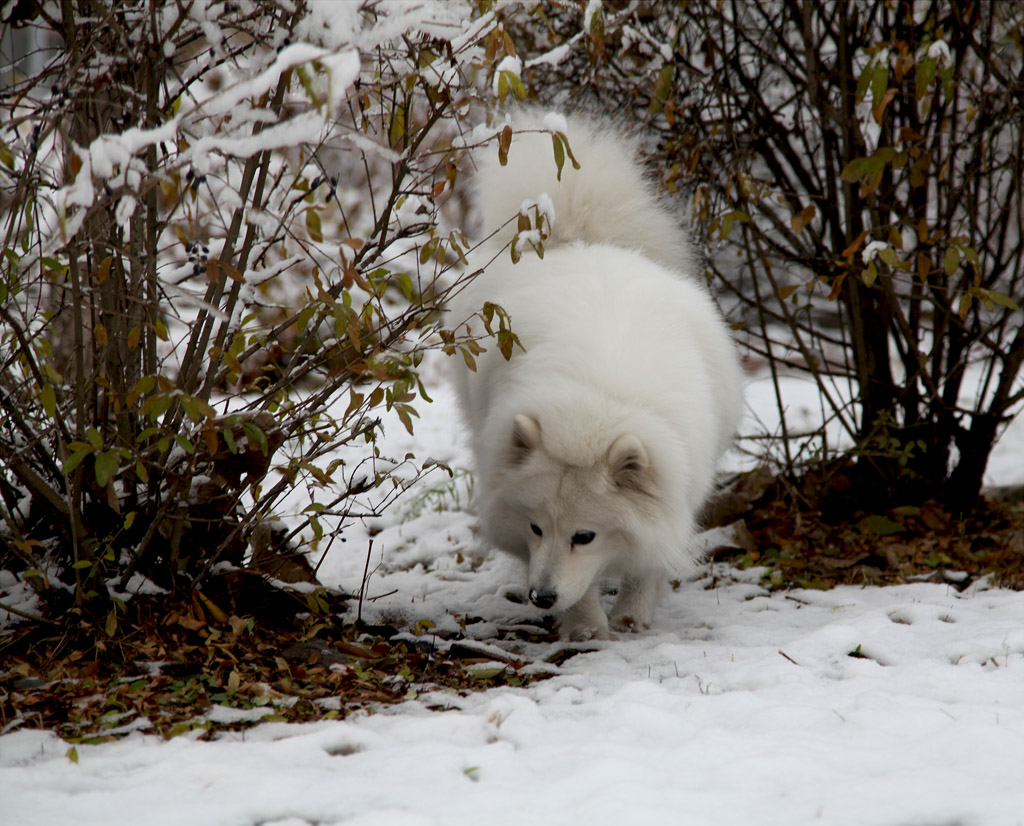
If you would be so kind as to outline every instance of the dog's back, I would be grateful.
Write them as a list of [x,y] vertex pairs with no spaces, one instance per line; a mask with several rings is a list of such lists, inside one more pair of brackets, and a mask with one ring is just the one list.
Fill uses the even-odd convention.
[[[518,115],[511,124],[515,132],[505,166],[501,165],[496,151],[490,147],[477,158],[476,199],[484,232],[490,233],[516,215],[522,204],[545,192],[550,198],[555,212],[554,227],[546,247],[570,242],[601,243],[638,251],[667,268],[692,276],[697,276],[697,257],[677,219],[665,208],[648,176],[637,161],[637,142],[603,123],[577,116],[567,119],[528,111]],[[575,168],[569,155],[565,156],[559,181],[551,129],[564,130],[570,149],[581,168]],[[514,222],[494,238],[501,244],[509,242],[517,229]]]

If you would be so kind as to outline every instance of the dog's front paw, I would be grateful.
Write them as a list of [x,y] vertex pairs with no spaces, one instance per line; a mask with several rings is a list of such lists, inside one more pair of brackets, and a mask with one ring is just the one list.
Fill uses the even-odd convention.
[[641,631],[645,631],[651,629],[651,622],[642,620],[630,615],[618,615],[611,618],[611,626],[614,630],[625,633],[635,633]]
[[572,623],[563,621],[560,631],[561,639],[573,642],[587,642],[597,640],[609,640],[613,639],[607,620],[603,622],[582,622]]
[[599,627],[590,626],[588,627],[579,627],[569,630],[568,635],[568,640],[572,642],[586,642],[594,640],[609,639],[610,635],[606,630],[602,635],[602,631]]

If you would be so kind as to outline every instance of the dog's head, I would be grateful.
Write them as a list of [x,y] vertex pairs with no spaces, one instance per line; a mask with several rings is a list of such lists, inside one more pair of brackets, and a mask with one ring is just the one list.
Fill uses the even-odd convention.
[[605,444],[590,447],[586,461],[577,464],[558,457],[547,449],[539,420],[521,413],[514,418],[506,480],[508,490],[502,530],[514,532],[513,544],[528,551],[530,600],[540,608],[564,611],[579,601],[604,570],[629,564],[628,555],[636,553],[638,523],[651,516],[654,481],[649,455],[637,436],[627,433],[615,436]]

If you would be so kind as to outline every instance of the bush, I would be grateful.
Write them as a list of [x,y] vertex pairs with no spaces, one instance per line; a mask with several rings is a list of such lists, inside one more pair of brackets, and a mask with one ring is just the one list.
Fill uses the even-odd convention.
[[458,282],[467,241],[438,211],[457,184],[459,156],[449,146],[478,97],[471,79],[492,77],[497,20],[489,14],[468,25],[471,7],[460,2],[421,9],[371,2],[329,5],[177,2],[78,2],[40,5],[37,17],[6,19],[3,40],[33,41],[50,48],[29,72],[30,59],[10,68],[2,106],[9,126],[0,145],[4,245],[0,273],[0,564],[35,586],[56,614],[67,603],[116,627],[116,604],[145,577],[171,592],[197,589],[219,563],[241,564],[258,527],[265,556],[269,528],[293,488],[309,494],[300,518],[268,550],[325,550],[350,519],[379,512],[433,463],[383,456],[376,443],[387,410],[412,431],[418,403],[429,400],[417,371],[427,348],[461,349],[465,343],[441,327],[437,306]]
[[529,84],[543,99],[632,112],[661,137],[651,156],[665,184],[691,196],[701,226],[715,249],[708,274],[745,329],[746,345],[768,364],[774,377],[796,370],[816,380],[827,422],[817,434],[793,434],[787,427],[780,395],[782,465],[792,473],[815,463],[838,483],[855,482],[863,504],[937,497],[961,510],[978,496],[989,453],[1002,427],[1022,408],[1021,362],[1024,358],[1022,209],[1021,8],[1014,4],[949,1],[882,3],[841,0],[829,3],[588,3],[586,18],[571,6],[544,6],[544,13],[517,18]]

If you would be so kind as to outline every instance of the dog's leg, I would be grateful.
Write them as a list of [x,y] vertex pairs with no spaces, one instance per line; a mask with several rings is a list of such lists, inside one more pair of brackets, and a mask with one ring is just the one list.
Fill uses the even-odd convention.
[[619,594],[612,611],[611,625],[615,630],[631,632],[650,629],[652,623],[654,610],[658,600],[661,582],[661,577],[655,573],[643,573],[645,574],[623,576]]
[[562,614],[559,620],[561,638],[572,641],[607,640],[611,639],[608,620],[599,602],[600,587],[594,583],[575,605]]

